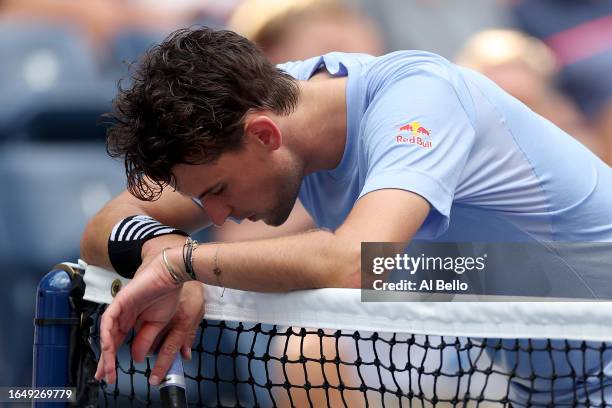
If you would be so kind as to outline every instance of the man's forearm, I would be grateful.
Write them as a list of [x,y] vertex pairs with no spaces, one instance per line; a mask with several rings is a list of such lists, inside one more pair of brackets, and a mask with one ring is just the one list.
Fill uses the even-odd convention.
[[[245,290],[268,292],[327,287],[358,287],[360,270],[360,243],[348,242],[327,231],[318,230],[298,235],[264,240],[233,243],[220,243],[201,245],[195,252],[193,263],[198,279],[204,283]],[[173,249],[173,259],[181,259],[180,249]],[[213,272],[216,265],[222,271],[218,278]],[[217,259],[215,266],[215,255]]]
[[[194,268],[198,279],[204,283],[246,290],[263,291],[283,291],[299,289],[331,287],[351,287],[356,288],[360,286],[361,242],[400,242],[407,245],[423,223],[430,210],[430,204],[419,195],[402,190],[382,189],[365,195],[357,203],[344,223],[333,232],[319,230],[297,235],[264,240],[232,243],[202,245],[195,251]],[[173,248],[169,253],[175,267],[184,269],[181,248]],[[214,274],[215,256],[221,272],[218,282]]]
[[[201,210],[189,199],[171,190],[165,191],[157,201],[149,202],[144,202],[125,192],[110,201],[87,225],[81,241],[81,257],[88,263],[112,269],[111,263],[108,256],[108,241],[109,235],[113,228],[121,219],[134,215],[148,215],[161,223],[190,233],[207,226],[209,222]],[[155,252],[166,246],[173,246],[178,245],[178,240],[184,242],[184,237],[176,236],[174,241],[163,236],[146,242],[142,249],[143,259],[146,258],[147,247],[154,247]]]

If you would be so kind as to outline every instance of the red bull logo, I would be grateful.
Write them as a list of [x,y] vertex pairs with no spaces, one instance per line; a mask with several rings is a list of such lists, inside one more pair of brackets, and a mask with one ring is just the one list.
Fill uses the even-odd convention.
[[432,142],[433,141],[429,140],[430,136],[430,131],[424,127],[418,122],[414,121],[400,127],[399,131],[403,133],[407,133],[410,135],[400,134],[396,135],[396,143],[414,144],[428,149],[432,148]]

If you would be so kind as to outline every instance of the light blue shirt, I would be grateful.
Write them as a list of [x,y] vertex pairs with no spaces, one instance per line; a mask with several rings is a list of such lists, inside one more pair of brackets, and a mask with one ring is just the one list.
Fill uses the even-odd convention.
[[528,240],[547,241],[612,241],[612,170],[583,145],[506,93],[482,75],[455,65],[435,54],[416,51],[400,51],[377,58],[361,54],[332,53],[300,62],[291,62],[278,66],[297,79],[305,81],[320,69],[326,69],[332,76],[347,76],[347,129],[345,150],[338,168],[307,175],[302,182],[299,198],[318,226],[334,230],[341,225],[357,201],[366,194],[381,189],[400,189],[414,192],[427,200],[433,209],[416,235],[419,239],[454,241]]
[[[519,258],[524,263],[515,272],[495,282],[487,282],[490,288],[516,286],[517,293],[532,286],[545,289],[548,283],[575,291],[579,289],[595,298],[611,299],[612,281],[608,277],[610,251],[606,247],[601,251],[592,241],[612,242],[612,170],[581,144],[479,74],[459,67],[438,56],[426,52],[403,51],[376,58],[364,55],[333,53],[300,62],[288,63],[280,66],[297,79],[306,80],[322,67],[335,76],[347,76],[347,130],[345,151],[339,166],[333,170],[316,172],[303,178],[299,198],[319,226],[334,230],[341,225],[357,201],[366,194],[381,189],[401,189],[419,194],[431,204],[431,212],[415,237],[428,240],[497,242],[502,241],[537,241],[535,247],[545,251],[530,251]],[[488,350],[502,371],[517,371],[519,378],[512,381],[510,391],[517,406],[532,401],[551,403],[551,391],[556,401],[582,400],[587,390],[591,401],[600,401],[608,382],[540,382],[525,380],[531,371],[548,372],[551,366],[569,370],[567,356],[551,356],[549,352],[516,353],[507,348],[499,351]],[[596,352],[577,357],[571,364],[591,379],[601,372],[609,377],[612,363],[607,357],[604,368]],[[546,340],[530,341],[529,345],[545,351]],[[550,245],[550,241],[571,241],[569,248]],[[562,350],[563,341],[552,341],[549,345]],[[544,254],[537,259],[525,258],[534,254]],[[481,244],[474,246],[474,251],[482,251]],[[590,242],[584,246],[573,242]],[[505,340],[512,346],[516,340]]]

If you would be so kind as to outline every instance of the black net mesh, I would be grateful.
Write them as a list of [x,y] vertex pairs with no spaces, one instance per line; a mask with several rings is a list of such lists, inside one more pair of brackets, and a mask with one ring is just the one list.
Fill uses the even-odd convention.
[[[189,406],[220,407],[564,407],[612,407],[612,353],[609,343],[570,340],[514,339],[493,339],[316,329],[259,324],[202,320],[190,361],[184,361]],[[103,384],[99,402],[101,406],[159,406],[159,390],[148,385],[147,379],[154,362],[150,359],[138,365],[130,357],[129,340],[118,355],[118,381],[116,385]],[[93,316],[90,338],[94,349],[98,352],[97,316]]]

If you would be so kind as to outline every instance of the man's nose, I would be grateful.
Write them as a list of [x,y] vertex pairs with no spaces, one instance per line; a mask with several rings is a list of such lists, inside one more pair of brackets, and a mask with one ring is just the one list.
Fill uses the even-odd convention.
[[204,208],[208,216],[215,226],[222,226],[231,213],[232,210],[230,206],[215,197],[208,197],[203,201]]

